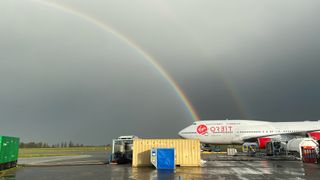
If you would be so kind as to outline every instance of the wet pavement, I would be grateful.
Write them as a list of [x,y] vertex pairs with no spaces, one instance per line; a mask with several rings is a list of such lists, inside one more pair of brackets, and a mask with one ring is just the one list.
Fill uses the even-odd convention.
[[77,156],[58,156],[46,157],[42,157],[24,158],[19,158],[18,161],[18,165],[36,165],[49,164],[54,162],[65,161],[70,161],[82,159],[90,158],[90,155],[81,155]]
[[86,154],[79,155],[65,156],[59,156],[41,157],[23,158],[19,158],[18,161],[18,165],[27,166],[42,166],[71,165],[88,165],[101,164],[105,164],[109,155],[109,152],[98,151],[95,151],[91,152],[85,152]]
[[[168,179],[235,179],[319,179],[320,175],[320,165],[316,164],[304,164],[299,161],[209,161],[202,167],[178,167],[173,171],[159,171],[151,167],[147,167],[133,168],[129,165],[90,165],[39,167],[25,167],[12,171],[2,178],[3,179],[21,180],[28,179],[54,180],[59,179],[74,180],[97,179],[112,179],[110,180],[135,179],[139,180],[148,179],[153,179],[157,180]],[[87,158],[87,160],[102,160],[106,155],[97,153],[98,154],[91,154],[91,158]]]

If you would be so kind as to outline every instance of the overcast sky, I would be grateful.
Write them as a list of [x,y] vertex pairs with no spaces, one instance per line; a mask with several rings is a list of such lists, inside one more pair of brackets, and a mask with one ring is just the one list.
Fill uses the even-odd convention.
[[[70,7],[110,25],[113,29],[134,41],[157,60],[177,82],[189,98],[202,119],[256,119],[274,121],[320,120],[320,20],[320,2],[309,0],[232,1],[140,0],[113,1],[91,0],[59,0],[54,2]],[[78,16],[30,0],[0,0],[0,134],[19,136],[24,141],[45,141],[52,143],[68,140],[88,144],[109,144],[112,138],[122,135],[133,134],[143,137],[177,137],[177,132],[192,122],[191,117],[170,85],[136,50],[115,36]]]

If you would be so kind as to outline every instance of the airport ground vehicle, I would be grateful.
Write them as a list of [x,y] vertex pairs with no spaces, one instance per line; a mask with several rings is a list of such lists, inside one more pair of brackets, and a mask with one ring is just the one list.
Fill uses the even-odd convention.
[[0,170],[8,169],[16,166],[17,165],[19,146],[19,138],[15,137],[4,136],[0,136]]
[[129,136],[121,136],[116,139],[113,140],[112,147],[112,153],[109,162],[112,163],[123,164],[132,162],[132,150],[133,140],[139,137],[132,135]]
[[271,141],[266,143],[266,155],[269,156],[280,155],[284,155],[286,154],[286,150],[285,150],[287,145],[286,144],[285,142],[275,141]]

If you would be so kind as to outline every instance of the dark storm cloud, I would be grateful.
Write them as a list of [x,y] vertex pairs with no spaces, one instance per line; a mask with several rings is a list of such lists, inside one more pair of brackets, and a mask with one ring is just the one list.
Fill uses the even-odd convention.
[[[165,79],[135,51],[108,33],[102,32],[98,28],[90,26],[82,20],[75,17],[67,16],[51,9],[39,9],[32,3],[16,3],[18,9],[14,11],[8,7],[11,3],[3,3],[5,11],[2,11],[6,20],[10,17],[11,21],[2,22],[1,47],[1,89],[0,96],[1,100],[0,107],[2,124],[1,129],[2,134],[15,135],[20,136],[24,140],[48,141],[52,143],[68,140],[89,144],[110,143],[111,139],[123,134],[134,134],[145,137],[175,137],[177,131],[193,121],[174,91]],[[72,28],[75,33],[70,33]]]
[[318,34],[320,31],[320,22],[316,20],[320,13],[313,8],[320,7],[318,2],[315,4],[308,4],[308,9],[304,6],[293,10],[283,11],[278,10],[272,15],[274,24],[269,23],[269,27],[264,33],[265,36],[253,39],[247,38],[243,40],[244,44],[235,49],[232,54],[224,55],[220,57],[223,61],[228,62],[221,66],[225,75],[234,82],[236,88],[251,118],[265,119],[277,121],[283,120],[287,121],[294,120],[319,119],[319,112],[316,110],[319,105],[319,98],[320,82],[318,78],[320,74],[317,69],[320,67],[320,38]]
[[[227,1],[86,1],[71,0],[69,1],[58,1],[110,24],[115,29],[132,39],[157,59],[181,86],[198,111],[202,119],[253,118],[268,120],[286,120],[319,119],[320,115],[318,110],[320,101],[319,90],[320,44],[319,1],[243,1],[239,2]],[[64,140],[71,140],[82,143],[93,144],[110,143],[111,139],[120,135],[135,134],[144,137],[176,137],[177,132],[192,121],[190,116],[173,90],[163,78],[133,49],[115,37],[82,19],[59,10],[28,1],[0,1],[0,8],[0,94],[1,134],[5,134],[21,136],[23,140],[47,141],[54,143]]]

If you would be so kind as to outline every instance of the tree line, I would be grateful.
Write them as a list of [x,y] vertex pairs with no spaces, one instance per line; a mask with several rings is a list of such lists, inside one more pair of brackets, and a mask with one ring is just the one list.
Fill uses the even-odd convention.
[[68,142],[63,142],[55,144],[50,144],[43,142],[30,142],[24,143],[26,142],[20,142],[19,147],[22,148],[60,148],[77,147],[89,147],[86,145],[81,144],[77,143],[73,143],[71,140],[70,142],[66,143]]

